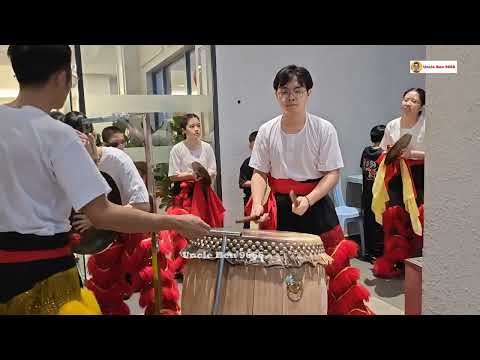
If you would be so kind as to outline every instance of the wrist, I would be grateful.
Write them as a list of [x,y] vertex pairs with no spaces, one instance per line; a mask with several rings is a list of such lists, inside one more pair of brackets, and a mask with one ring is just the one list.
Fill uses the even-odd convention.
[[306,194],[305,198],[307,201],[309,209],[312,205],[312,204],[308,196]]
[[159,215],[161,216],[156,216],[156,222],[158,231],[171,229],[173,230],[177,230],[179,226],[177,220],[177,216],[173,215]]
[[252,202],[252,209],[253,207],[257,207],[259,206],[263,207],[264,206],[260,203],[262,202],[254,202],[256,201]]

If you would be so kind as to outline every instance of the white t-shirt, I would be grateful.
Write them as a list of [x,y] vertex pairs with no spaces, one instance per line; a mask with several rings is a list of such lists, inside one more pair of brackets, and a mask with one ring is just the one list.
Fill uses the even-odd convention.
[[102,155],[98,164],[99,170],[106,173],[112,177],[119,190],[122,202],[122,205],[144,203],[149,203],[149,198],[147,189],[133,161],[126,153],[119,149],[112,147],[102,147]]
[[411,150],[426,151],[426,148],[424,143],[425,131],[425,118],[422,113],[416,124],[411,128],[400,128],[400,122],[401,118],[397,118],[389,122],[386,126],[383,138],[380,144],[380,146],[383,150],[387,150],[387,145],[392,145],[396,143],[404,134],[408,133],[412,135],[411,141],[407,149]]
[[272,177],[279,179],[292,179],[296,181],[303,181],[321,178],[327,172],[344,167],[343,161],[336,131],[331,123],[317,116],[307,113],[305,125],[302,130],[294,134],[286,134],[281,128],[282,114],[262,125],[258,132],[249,165],[253,168],[265,173],[270,173]]
[[212,173],[216,174],[216,165],[215,156],[212,147],[207,143],[201,140],[201,148],[191,151],[185,144],[183,141],[173,146],[170,153],[168,177],[177,175],[178,173],[189,172],[193,172],[192,165],[193,162],[199,162],[204,167]]
[[67,125],[53,118],[38,108],[31,106],[15,108],[0,104],[0,232],[17,232],[26,234],[49,235],[69,231],[71,227],[69,221],[72,205],[77,211],[101,194],[108,194],[111,190],[84,147],[75,131]]

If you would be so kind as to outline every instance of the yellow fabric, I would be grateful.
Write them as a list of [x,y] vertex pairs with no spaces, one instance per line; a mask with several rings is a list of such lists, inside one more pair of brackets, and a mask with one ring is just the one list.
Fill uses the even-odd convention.
[[69,302],[62,306],[59,310],[58,315],[101,315],[102,313],[93,293],[89,289],[81,288],[81,300],[74,300]]
[[[400,159],[400,166],[403,191],[403,199],[406,211],[409,213],[413,230],[417,235],[422,236],[422,229],[419,217],[419,212],[415,197],[414,186],[406,163],[404,159]],[[388,192],[385,183],[386,166],[383,159],[377,172],[372,190],[373,195],[371,208],[376,220],[379,224],[383,225],[383,214],[386,208],[386,204],[389,200]]]
[[422,236],[422,230],[421,223],[419,219],[419,212],[415,197],[413,182],[411,177],[406,163],[404,159],[400,159],[400,165],[401,173],[403,188],[403,198],[406,210],[410,215],[411,222],[413,230],[417,235]]
[[377,171],[377,172],[372,189],[373,198],[371,207],[372,211],[375,215],[376,222],[383,225],[383,214],[386,208],[386,204],[389,200],[389,196],[385,184],[386,165],[384,163],[385,160],[382,160]]
[[38,283],[31,289],[16,296],[6,303],[0,305],[0,315],[55,315],[59,314],[64,315],[70,314],[87,315],[100,315],[101,312],[95,297],[91,291],[80,287],[77,269],[74,267],[64,272],[58,273]]

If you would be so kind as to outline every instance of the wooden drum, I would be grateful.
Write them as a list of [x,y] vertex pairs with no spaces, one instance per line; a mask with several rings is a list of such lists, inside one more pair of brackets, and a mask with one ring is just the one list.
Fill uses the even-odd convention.
[[[245,230],[241,233],[227,236],[223,273],[221,281],[222,285],[218,295],[219,301],[218,314],[252,315],[261,314],[297,314],[327,315],[327,281],[325,268],[332,260],[325,252],[320,236],[299,233],[278,231]],[[182,315],[204,315],[211,314],[214,303],[217,273],[221,256],[222,237],[214,230],[208,236],[191,242],[181,255],[189,260],[185,266],[182,296]]]

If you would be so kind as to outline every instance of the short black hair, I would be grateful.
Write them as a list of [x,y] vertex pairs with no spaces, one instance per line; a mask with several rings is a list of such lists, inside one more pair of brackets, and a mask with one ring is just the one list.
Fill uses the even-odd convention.
[[10,45],[7,52],[11,62],[15,76],[21,86],[35,86],[44,85],[50,78],[54,74],[58,71],[63,70],[67,70],[67,76],[71,76],[71,50],[69,45]]
[[372,128],[370,132],[370,138],[373,143],[377,143],[381,142],[384,135],[385,129],[385,125],[377,125]]
[[249,141],[250,143],[254,141],[255,141],[256,137],[258,133],[258,131],[253,131],[249,136]]
[[50,117],[51,117],[57,120],[63,121],[64,116],[65,116],[62,112],[58,111],[52,111],[49,113]]
[[296,79],[299,84],[309,90],[313,87],[313,81],[311,76],[309,72],[306,68],[293,65],[289,65],[279,70],[275,77],[273,84],[275,91],[277,91],[279,87],[284,87],[290,80]]
[[81,112],[76,111],[72,111],[68,113],[62,118],[64,123],[81,132],[84,133],[92,132],[93,128],[92,124],[87,119],[86,115]]
[[118,127],[114,126],[107,126],[109,127],[105,127],[102,131],[102,136],[103,142],[109,144],[112,136],[117,133],[124,134]]

